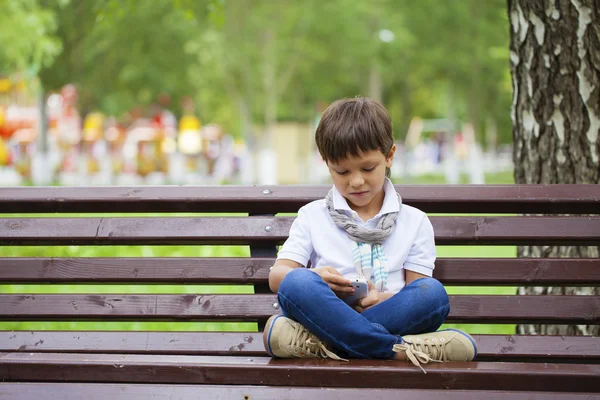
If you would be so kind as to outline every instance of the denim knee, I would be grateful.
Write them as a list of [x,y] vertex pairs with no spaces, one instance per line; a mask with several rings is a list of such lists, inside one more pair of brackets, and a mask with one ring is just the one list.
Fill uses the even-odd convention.
[[282,310],[283,314],[293,319],[296,319],[290,314],[291,310],[290,307],[298,307],[299,304],[304,304],[319,293],[323,292],[317,289],[319,284],[324,285],[328,288],[327,284],[315,273],[305,268],[296,268],[288,273],[281,282],[278,291],[278,302]]
[[434,278],[427,277],[425,278],[421,278],[412,282],[411,285],[416,285],[419,289],[419,296],[424,302],[434,304],[438,307],[441,307],[445,305],[449,307],[449,298],[445,288],[438,280]]
[[308,284],[315,277],[315,273],[305,268],[296,268],[288,272],[279,285],[279,291],[296,291],[296,289],[301,288]]
[[321,278],[313,272],[305,268],[297,268],[286,274],[286,275],[280,284],[278,292],[284,294],[288,298],[303,292],[311,285],[315,282],[315,278]]

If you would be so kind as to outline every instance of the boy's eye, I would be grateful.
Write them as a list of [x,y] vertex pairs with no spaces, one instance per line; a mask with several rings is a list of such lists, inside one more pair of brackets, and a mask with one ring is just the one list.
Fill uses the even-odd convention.
[[339,172],[341,171],[336,171],[337,174],[341,175],[345,175],[349,172],[347,171],[343,171]]
[[363,171],[368,172],[370,172],[374,170],[375,168],[376,167],[373,167],[369,168],[363,168]]

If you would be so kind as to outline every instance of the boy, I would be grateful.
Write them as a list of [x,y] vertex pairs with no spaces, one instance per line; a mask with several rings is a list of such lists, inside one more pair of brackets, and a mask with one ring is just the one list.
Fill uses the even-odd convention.
[[[402,203],[389,178],[396,147],[393,140],[391,118],[383,106],[367,98],[337,100],[325,112],[316,130],[316,144],[329,169],[334,184],[326,198],[308,204],[300,209],[269,276],[269,284],[272,291],[278,293],[278,300],[284,315],[270,317],[263,332],[266,351],[273,357],[328,357],[342,361],[341,357],[409,360],[418,366],[433,361],[470,361],[476,356],[476,346],[472,336],[457,330],[436,331],[449,313],[449,301],[444,287],[432,277],[436,255],[433,228],[425,213]],[[369,280],[369,294],[350,307],[341,299],[352,294],[354,290],[350,280],[361,276]]]

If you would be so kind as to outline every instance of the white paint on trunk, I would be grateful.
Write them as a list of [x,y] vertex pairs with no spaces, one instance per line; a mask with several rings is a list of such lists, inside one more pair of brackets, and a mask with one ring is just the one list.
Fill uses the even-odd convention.
[[589,120],[590,118],[590,126],[587,133],[588,140],[590,141],[590,144],[592,156],[592,160],[597,164],[599,157],[597,148],[598,147],[594,145],[597,143],[598,137],[600,130],[600,117],[597,115],[590,108]]
[[540,127],[533,114],[530,109],[525,109],[522,113],[522,121],[524,132],[524,137],[527,138],[533,135],[536,139],[539,135]]
[[532,11],[531,11],[529,15],[529,17],[530,21],[534,28],[534,33],[537,41],[540,46],[542,46],[544,42],[545,30],[545,26],[542,20]]
[[600,130],[600,118],[592,109],[588,107],[589,112],[588,117],[589,115],[590,125],[588,131],[586,135],[590,143],[590,150],[592,157],[593,163],[598,163],[599,157],[597,148],[596,144],[598,139],[598,137]]
[[537,73],[534,71],[532,71],[531,67],[534,54],[534,52],[532,48],[528,48],[529,52],[526,56],[525,64],[526,78],[526,82],[529,99],[533,97],[533,81],[531,75]]
[[519,33],[519,39],[520,43],[524,42],[526,38],[529,26],[529,22],[528,21],[525,17],[519,3],[517,3],[517,13]]
[[564,123],[564,116],[560,109],[560,105],[563,99],[563,94],[555,95],[553,97],[554,106],[555,104],[554,111],[552,117],[552,121],[555,127],[556,132],[559,140],[559,146],[564,142],[564,130],[565,132]]
[[530,136],[533,129],[534,121],[533,115],[529,109],[525,109],[527,110],[523,110],[522,116],[523,122],[522,120],[524,131],[524,137],[527,138]]
[[561,105],[563,98],[563,94],[553,95],[554,111],[550,122],[554,125],[556,133],[558,138],[556,159],[560,166],[566,162],[566,157],[563,148],[565,133],[564,120],[565,122],[564,116],[560,108],[560,103]]
[[564,150],[561,148],[559,148],[556,154],[556,159],[559,165],[564,165],[567,159],[565,155]]
[[[533,113],[531,102],[528,100],[525,104],[521,105],[522,109],[521,116],[521,122],[523,129],[523,136],[525,144],[528,150],[527,153],[530,157],[536,153],[531,148],[533,142],[530,137],[538,138],[540,127]],[[534,72],[531,67],[534,55],[534,51],[532,46],[527,46],[527,53],[524,60],[524,72],[523,77],[525,86],[527,91],[527,95],[530,100],[533,96],[533,82],[532,75]],[[519,26],[519,36],[520,44],[523,44],[526,39],[528,30],[530,25],[518,3],[517,4],[517,10]],[[517,97],[515,93],[513,105]],[[535,14],[530,13],[530,16]],[[543,34],[542,39],[543,42]]]
[[557,44],[554,49],[553,53],[556,57],[557,56],[561,53],[562,49],[560,45],[561,44]]
[[583,47],[583,36],[588,26],[591,21],[591,11],[589,8],[582,5],[579,0],[572,0],[572,3],[578,12],[579,16],[577,36],[578,40],[578,45],[581,44],[579,47],[579,56],[585,55],[585,50]]
[[[516,121],[516,109],[518,96],[519,92],[518,83],[516,77],[517,73],[515,72],[511,74],[512,85],[514,93],[513,94],[511,109],[511,119],[513,126],[517,126]],[[520,62],[520,59],[517,53],[511,50],[510,53],[510,59],[512,66],[512,71],[517,71],[517,68]],[[513,25],[513,30],[514,28],[515,24],[510,24]]]
[[519,65],[520,59],[517,53],[511,50],[510,53],[510,60],[515,68]]
[[544,62],[544,66],[548,69],[550,69],[550,59],[548,54],[544,54],[543,56]]
[[587,29],[591,22],[591,10],[581,4],[579,0],[572,0],[572,3],[578,11],[579,15],[577,34],[578,55],[580,59],[580,66],[577,72],[579,83],[579,92],[585,107],[586,107],[590,125],[586,134],[589,141],[592,160],[594,163],[598,163],[598,152],[596,144],[600,128],[600,118],[588,104],[591,94],[595,88],[592,82],[588,80],[585,73],[586,65],[586,59],[587,50],[584,43],[584,36]]
[[558,9],[556,8],[554,0],[550,0],[549,2],[548,0],[548,7],[546,10],[546,16],[550,17],[555,20],[558,20],[560,17],[560,13]]
[[519,25],[518,14],[516,10],[511,10],[510,14],[511,26],[514,33],[517,33],[519,28]]
[[514,127],[515,125],[516,127],[516,113],[515,115],[516,109],[516,103],[518,96],[518,90],[517,81],[515,77],[513,75],[512,79],[512,83],[513,89],[514,90],[512,103],[511,108],[511,119]]

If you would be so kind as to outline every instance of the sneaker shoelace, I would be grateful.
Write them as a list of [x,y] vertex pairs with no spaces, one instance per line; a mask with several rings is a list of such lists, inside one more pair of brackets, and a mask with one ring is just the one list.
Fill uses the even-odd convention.
[[445,348],[448,342],[445,340],[438,341],[435,337],[426,341],[425,340],[417,339],[412,342],[408,342],[404,341],[403,343],[394,345],[393,350],[397,352],[404,352],[412,363],[426,373],[421,364],[425,364],[431,362],[441,362],[446,361],[446,353]]
[[319,339],[303,327],[298,327],[294,332],[290,341],[291,345],[295,352],[302,356],[306,355],[324,358],[328,357],[340,361],[349,361],[338,356],[327,348]]

